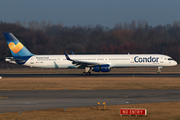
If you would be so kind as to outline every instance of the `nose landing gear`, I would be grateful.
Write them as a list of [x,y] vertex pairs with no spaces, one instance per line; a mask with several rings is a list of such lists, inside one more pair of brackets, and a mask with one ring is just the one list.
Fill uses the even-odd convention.
[[162,67],[158,67],[157,75],[158,74],[160,74],[161,70]]

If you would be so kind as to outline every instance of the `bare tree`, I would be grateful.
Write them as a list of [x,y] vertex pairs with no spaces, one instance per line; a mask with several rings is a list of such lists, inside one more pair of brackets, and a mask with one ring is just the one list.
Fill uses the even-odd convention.
[[130,28],[131,30],[135,30],[136,28],[136,22],[133,20],[132,20]]

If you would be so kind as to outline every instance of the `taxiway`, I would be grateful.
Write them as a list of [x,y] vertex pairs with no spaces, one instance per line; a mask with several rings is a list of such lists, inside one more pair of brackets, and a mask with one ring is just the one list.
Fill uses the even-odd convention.
[[139,73],[136,73],[132,74],[93,74],[86,76],[85,76],[81,74],[0,74],[0,76],[7,78],[12,77],[38,77],[36,78],[43,77],[180,77],[180,74],[179,73],[175,74],[176,73],[172,74],[158,74],[160,75],[156,74]]
[[96,106],[98,101],[99,102],[101,103],[106,102],[107,105],[128,104],[144,103],[171,102],[175,102],[180,100],[180,90],[179,89],[175,90],[68,90],[36,91],[0,91],[0,96],[6,97],[10,97],[5,99],[0,99],[0,113],[13,112],[36,110],[48,109],[61,108],[89,106]]

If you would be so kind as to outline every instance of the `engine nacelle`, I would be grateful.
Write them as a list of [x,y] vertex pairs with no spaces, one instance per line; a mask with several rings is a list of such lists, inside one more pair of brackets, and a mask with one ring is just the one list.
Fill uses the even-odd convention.
[[104,72],[109,72],[111,69],[109,65],[107,64],[103,65],[96,65],[93,67],[93,71],[96,72],[101,72],[99,71]]

